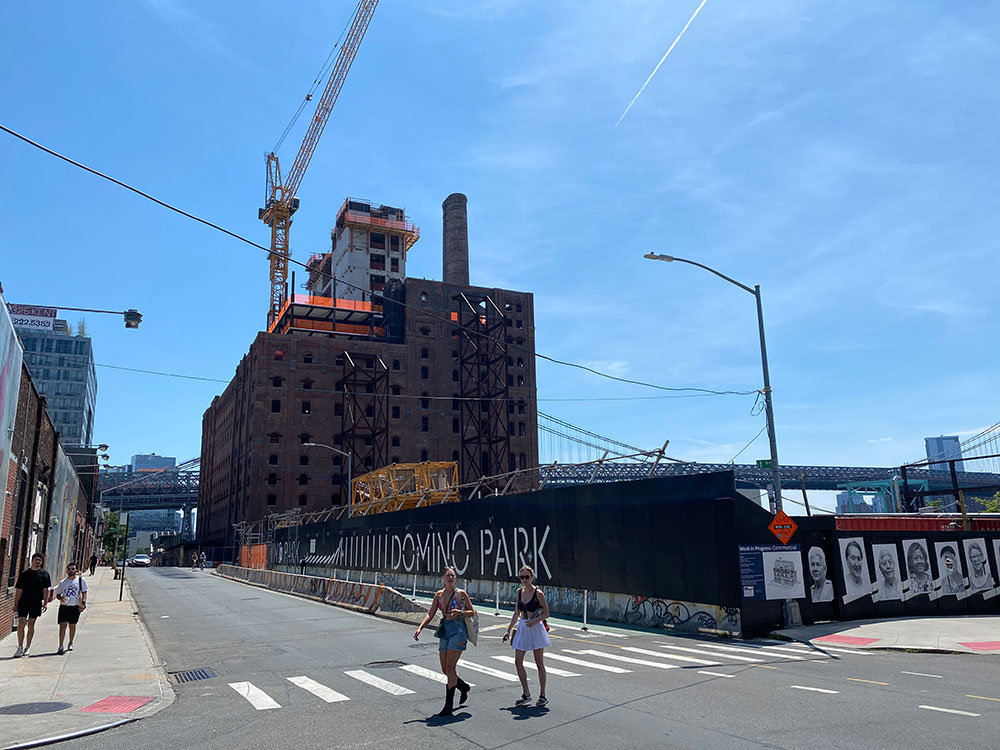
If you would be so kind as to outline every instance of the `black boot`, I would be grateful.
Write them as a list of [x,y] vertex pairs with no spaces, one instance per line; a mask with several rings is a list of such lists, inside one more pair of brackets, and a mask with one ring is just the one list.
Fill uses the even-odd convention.
[[457,687],[460,693],[459,702],[460,706],[466,704],[471,687],[470,685],[460,678],[458,678]]
[[446,700],[443,709],[439,712],[438,716],[444,717],[452,715],[454,710],[454,696],[456,687],[448,687],[446,691]]

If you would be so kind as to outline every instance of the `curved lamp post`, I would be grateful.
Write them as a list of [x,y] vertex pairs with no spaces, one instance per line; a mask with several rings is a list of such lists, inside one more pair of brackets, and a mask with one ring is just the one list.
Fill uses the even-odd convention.
[[351,452],[345,452],[332,446],[325,444],[310,442],[302,444],[311,447],[322,447],[347,458],[348,462],[348,480],[349,502],[349,517],[353,517],[353,498],[352,475],[352,459]]
[[772,401],[772,395],[769,376],[760,289],[760,285],[756,285],[752,288],[737,281],[703,264],[690,260],[662,254],[651,253],[646,253],[643,257],[647,259],[668,262],[680,262],[701,268],[717,276],[751,294],[755,297],[758,321],[763,375],[763,386],[768,434],[770,446],[772,478],[774,493],[774,512],[782,510],[781,481],[777,451]]

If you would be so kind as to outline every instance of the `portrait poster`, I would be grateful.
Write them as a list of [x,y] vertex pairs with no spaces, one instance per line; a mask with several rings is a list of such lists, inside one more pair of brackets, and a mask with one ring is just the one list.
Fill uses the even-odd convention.
[[986,591],[994,588],[995,582],[989,563],[987,542],[982,538],[965,538],[963,542],[968,569],[968,586],[970,591]]
[[902,541],[907,577],[904,587],[907,599],[926,594],[935,599],[934,584],[931,572],[930,557],[925,539],[910,539]]
[[846,603],[871,594],[872,586],[865,549],[864,539],[860,537],[854,538],[845,538],[838,540],[844,574],[845,594],[842,600]]
[[879,601],[901,601],[903,597],[903,590],[902,577],[899,564],[896,544],[872,544],[871,549],[872,559],[875,564],[876,586],[876,591]]
[[958,552],[959,544],[958,540],[942,542],[936,542],[934,546],[938,564],[938,580],[941,596],[955,595],[960,597],[965,595],[965,580],[960,557]]

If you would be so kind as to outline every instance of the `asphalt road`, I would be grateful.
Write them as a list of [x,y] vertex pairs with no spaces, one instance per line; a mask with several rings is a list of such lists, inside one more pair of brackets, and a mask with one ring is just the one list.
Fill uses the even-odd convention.
[[855,651],[767,641],[741,642],[611,630],[587,634],[571,628],[553,628],[548,666],[564,672],[549,676],[547,709],[512,707],[521,692],[509,659],[513,652],[499,640],[507,618],[482,617],[481,646],[468,650],[458,670],[474,687],[468,704],[448,720],[435,717],[443,702],[444,687],[427,674],[438,671],[437,645],[429,630],[414,644],[411,627],[183,569],[157,568],[132,571],[130,581],[136,602],[168,672],[211,667],[218,677],[176,685],[177,699],[169,708],[136,723],[67,745],[108,750],[154,747],[243,748],[274,747],[317,748],[360,747],[499,748],[526,740],[535,746],[567,749],[646,746],[658,748],[891,748],[992,747],[1000,730],[1000,662],[992,656]]

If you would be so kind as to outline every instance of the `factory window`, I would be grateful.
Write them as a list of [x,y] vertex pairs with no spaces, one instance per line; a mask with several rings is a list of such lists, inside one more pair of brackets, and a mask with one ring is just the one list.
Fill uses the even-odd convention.
[[374,404],[369,404],[365,409],[364,414],[368,417],[374,417]]
[[458,451],[453,451],[452,458],[453,461],[459,461],[459,455]]
[[398,456],[394,456],[390,459],[392,464],[396,464],[400,462],[400,458]]
[[271,403],[271,413],[281,413],[281,403],[280,399],[273,399]]
[[309,457],[306,455],[301,455],[299,461],[299,465],[302,466],[308,466],[309,464]]
[[514,432],[514,422],[509,420],[508,425],[508,434],[513,436]]
[[272,380],[272,386],[275,387],[281,387],[282,383],[282,378],[280,377],[273,377]]
[[342,355],[338,355],[335,359],[335,365],[337,366],[341,366],[345,365],[345,357]]
[[339,402],[334,405],[334,416],[343,416],[343,404]]
[[429,350],[426,348],[422,348],[420,351],[420,357],[423,359],[428,359],[429,357]]
[[427,303],[429,299],[429,294],[425,291],[421,291],[420,294],[420,301],[423,303]]
[[522,308],[521,304],[517,304],[516,307],[516,312],[521,312],[522,310]]
[[392,363],[392,368],[395,372],[396,371],[400,370],[400,361],[398,360],[393,360]]
[[452,353],[452,358],[454,359],[458,359],[459,357],[459,353],[457,350],[453,350]]
[[331,506],[336,506],[339,502],[339,493],[331,493],[330,502]]
[[517,467],[517,460],[515,454],[509,454],[509,461],[508,463],[509,467],[509,471],[515,471]]
[[513,376],[508,374],[507,379],[507,385],[509,386],[513,386]]
[[426,417],[421,417],[421,432],[429,432],[429,418],[425,416]]
[[423,463],[424,462],[428,461],[428,452],[426,449],[422,449],[420,455],[420,459]]
[[430,336],[431,334],[431,328],[429,327],[424,326],[419,329],[420,333],[420,335],[426,336]]
[[527,459],[526,454],[522,453],[519,456],[520,469],[527,469]]
[[391,417],[394,419],[400,419],[400,406],[392,406],[391,409]]
[[298,505],[301,506],[306,506],[307,504],[307,495],[305,494],[300,494],[298,497]]
[[307,401],[303,401],[301,407],[301,412],[303,415],[307,415],[311,413],[311,402]]
[[453,370],[452,375],[452,381],[454,382],[458,382],[459,380],[459,375],[458,370]]
[[370,257],[370,269],[385,271],[385,256],[381,254],[371,254]]
[[523,346],[524,344],[524,340],[522,337],[518,337],[516,340],[517,345],[519,346]]
[[391,446],[394,447],[399,447],[400,445],[400,440],[399,436],[393,436],[391,439]]
[[421,409],[429,409],[429,395],[425,392],[421,394]]
[[518,424],[518,437],[526,437],[526,425],[523,421]]
[[275,494],[268,494],[266,502],[268,506],[272,506],[276,505],[277,499]]
[[365,367],[369,369],[373,368],[374,366],[374,360],[371,358],[369,358],[365,360]]
[[518,403],[518,414],[523,415],[525,414],[525,403],[523,400],[519,400]]
[[280,439],[281,435],[278,433],[269,433],[269,444],[276,444],[280,443]]
[[373,443],[373,438],[370,436],[366,436],[363,441],[364,446],[371,446]]
[[508,405],[508,414],[514,414],[514,406],[513,402],[509,402]]
[[369,245],[370,249],[385,250],[386,242],[385,234],[378,232],[369,232]]
[[341,445],[343,441],[342,435],[337,433],[334,437],[334,444],[337,445]]
[[390,258],[390,272],[399,272],[399,258]]
[[382,275],[376,275],[372,274],[374,275],[370,275],[370,287],[373,292],[380,292],[384,290],[385,284],[385,277]]
[[267,478],[267,485],[273,486],[277,484],[278,479],[276,473],[270,473]]
[[506,327],[512,327],[513,322],[512,321],[511,319],[505,319],[505,323]]
[[303,433],[299,435],[300,444],[306,444],[311,442],[311,435],[308,433]]
[[283,359],[283,351],[281,350],[275,350],[273,356],[274,360],[277,361],[282,361]]
[[504,309],[509,311],[510,310],[512,309],[511,303],[509,302],[505,302],[504,305]]
[[525,384],[525,379],[523,375],[518,375],[517,378],[517,386],[522,388]]
[[277,465],[278,463],[278,456],[274,454],[271,454],[268,459],[268,465]]
[[521,319],[517,319],[516,322],[516,328],[520,329],[523,328],[523,322]]
[[341,466],[343,462],[343,457],[339,454],[333,454],[331,462],[333,466]]
[[313,361],[313,355],[310,351],[303,354],[303,363],[307,364],[311,364]]
[[525,367],[525,363],[523,358],[518,356],[517,361],[517,367],[519,368],[523,368]]
[[309,482],[309,478],[307,474],[304,473],[298,476],[298,483],[301,485],[307,485]]
[[427,380],[429,377],[429,371],[427,366],[422,366],[420,372],[420,378],[423,380]]
[[453,433],[460,433],[460,420],[457,418],[452,418],[452,429]]
[[306,379],[302,381],[302,388],[308,390],[312,389],[313,384],[314,380]]
[[400,386],[396,385],[393,385],[391,391],[392,395],[398,396],[401,393]]
[[507,364],[508,366],[512,366],[514,365],[514,361],[512,357],[508,355],[507,360]]
[[366,468],[370,470],[372,467],[372,459],[369,455],[363,458],[363,463]]
[[390,250],[398,252],[400,249],[400,235],[390,235],[389,239],[390,243]]
[[452,401],[452,411],[459,411],[461,406],[459,398],[457,394],[454,394]]

